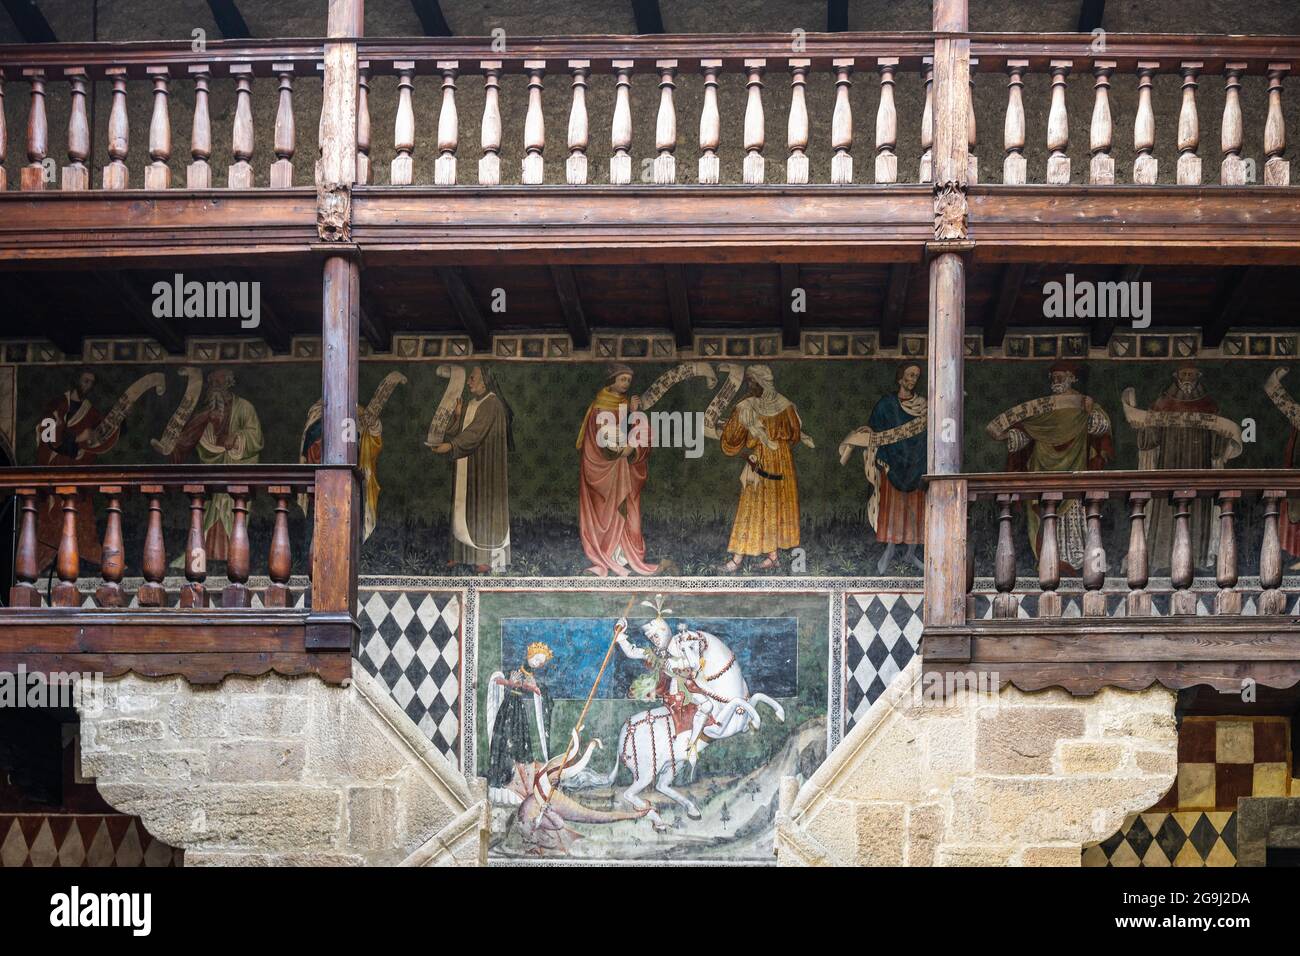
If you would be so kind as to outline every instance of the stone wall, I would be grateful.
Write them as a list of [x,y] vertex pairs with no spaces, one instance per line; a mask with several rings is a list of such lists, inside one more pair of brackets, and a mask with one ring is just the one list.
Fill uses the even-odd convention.
[[315,678],[287,679],[271,674],[256,678],[230,678],[217,687],[193,687],[180,678],[149,680],[132,675],[105,681],[100,709],[82,708],[82,774],[94,778],[102,795],[114,808],[140,817],[152,835],[185,851],[185,865],[286,864],[329,865],[480,865],[486,862],[488,816],[484,790],[473,788],[413,726],[385,690],[358,667],[348,688],[327,685]]
[[908,665],[862,720],[801,788],[793,777],[783,780],[776,839],[778,860],[784,865],[1080,865],[1081,845],[1112,834],[1127,814],[1149,807],[1168,790],[1176,775],[1175,694],[1160,687],[1134,693],[1108,688],[1089,698],[1075,698],[1057,689],[1027,695],[1010,686],[995,696],[970,694],[948,706],[923,699],[919,656]]

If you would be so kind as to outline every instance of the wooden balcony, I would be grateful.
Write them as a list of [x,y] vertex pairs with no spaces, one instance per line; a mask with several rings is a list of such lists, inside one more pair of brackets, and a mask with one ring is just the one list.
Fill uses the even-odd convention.
[[[195,682],[219,681],[228,674],[316,674],[335,683],[348,679],[357,627],[349,609],[314,608],[310,590],[296,596],[289,585],[295,557],[288,513],[296,496],[305,495],[310,516],[316,483],[323,473],[351,473],[347,466],[127,467],[7,469],[0,475],[0,491],[18,497],[19,521],[14,583],[7,607],[0,608],[0,671],[99,671],[109,675],[132,671],[153,676],[180,674]],[[224,587],[209,589],[204,513],[219,495],[230,513]],[[249,510],[258,494],[274,502],[265,567],[270,584],[256,592],[249,584],[254,564],[250,548]],[[85,588],[83,550],[96,526],[96,511],[104,517],[93,597]],[[350,585],[321,578],[351,574],[351,567],[324,559],[310,573],[322,588],[347,591]],[[134,561],[124,546],[123,509],[144,522],[139,559]],[[164,512],[169,508],[189,508],[184,544],[164,537]],[[185,580],[174,597],[164,585],[169,558],[179,552]],[[41,587],[41,576],[52,548],[49,531],[57,530],[57,546],[48,588]],[[134,591],[124,582],[128,566],[143,580]],[[298,564],[311,567],[305,548],[298,548]]]
[[[1288,499],[1300,493],[1300,477],[1292,470],[1193,471],[976,474],[932,480],[932,494],[964,496],[971,508],[964,537],[967,553],[930,557],[949,571],[961,567],[964,579],[948,590],[951,620],[927,622],[922,648],[927,668],[937,671],[969,670],[994,674],[1026,691],[1059,685],[1075,693],[1090,693],[1105,685],[1139,689],[1157,682],[1173,689],[1206,683],[1226,693],[1241,693],[1247,681],[1277,688],[1291,687],[1300,677],[1300,615],[1295,614],[1296,590],[1285,587],[1280,529]],[[1066,522],[1083,523],[1082,566],[1073,571],[1058,542]],[[1042,530],[1031,548],[1023,518],[1032,509]],[[1158,511],[1166,527],[1159,542],[1147,532]],[[1197,549],[1197,531],[1208,546]]]

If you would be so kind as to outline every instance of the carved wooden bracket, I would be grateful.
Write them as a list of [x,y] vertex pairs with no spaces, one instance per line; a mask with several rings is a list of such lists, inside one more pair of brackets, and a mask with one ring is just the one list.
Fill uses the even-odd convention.
[[319,183],[318,188],[317,217],[318,236],[323,242],[351,242],[351,188],[349,184],[335,183]]
[[934,201],[935,225],[935,241],[964,240],[968,235],[968,205],[965,185],[954,181],[935,184]]

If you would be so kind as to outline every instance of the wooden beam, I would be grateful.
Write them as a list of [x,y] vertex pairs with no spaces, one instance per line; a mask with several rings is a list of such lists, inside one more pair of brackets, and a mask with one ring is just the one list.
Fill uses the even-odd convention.
[[637,33],[642,35],[653,34],[661,34],[665,32],[658,0],[632,0],[633,11],[636,24]]
[[562,265],[550,266],[553,282],[575,348],[587,348],[590,343],[590,329],[584,313],[578,288],[572,267]]
[[1102,27],[1105,7],[1105,0],[1081,0],[1080,12],[1077,29],[1081,33],[1089,33]]
[[895,347],[898,343],[898,338],[906,303],[908,286],[912,270],[912,263],[896,263],[891,265],[888,288],[882,308],[880,324],[880,346],[885,347]]
[[848,0],[828,0],[827,7],[827,32],[844,32],[848,30]]
[[489,349],[491,345],[491,336],[486,322],[468,287],[463,274],[460,269],[453,267],[440,267],[437,271],[462,325],[469,335],[476,350],[481,351]]
[[116,301],[127,316],[145,332],[156,340],[171,354],[185,354],[185,338],[173,320],[158,318],[153,313],[152,294],[144,289],[136,278],[129,273],[115,271],[99,270],[91,274],[103,288],[112,301]]
[[365,275],[363,271],[362,280],[360,323],[360,331],[370,343],[374,352],[390,352],[392,343],[392,333],[382,306],[376,299],[372,292],[365,287]]
[[[788,348],[798,347],[800,343],[801,325],[801,313],[794,311],[794,294],[801,284],[799,264],[783,263],[780,266],[780,310],[783,345]],[[804,298],[806,304],[806,292]]]
[[254,332],[262,338],[274,353],[287,353],[290,349],[292,336],[288,325],[284,322],[280,311],[275,304],[275,297],[268,294],[268,283],[258,280],[255,274],[245,269],[236,269],[230,278],[239,282],[259,282],[260,310],[259,314],[260,324]]
[[[1094,320],[1091,330],[1091,344],[1096,347],[1103,347],[1108,343],[1114,330],[1118,316],[1113,314]],[[1144,268],[1139,264],[1117,267],[1112,281],[1128,284],[1139,280]]]
[[983,342],[985,346],[1000,346],[1003,341],[1022,286],[1027,267],[1025,263],[1010,263],[1003,268],[1000,280],[998,296],[986,313],[983,323]]
[[415,12],[420,21],[424,36],[431,37],[450,37],[454,34],[444,15],[438,0],[411,0]]
[[1202,345],[1206,347],[1218,347],[1232,326],[1238,323],[1249,301],[1253,286],[1261,277],[1260,266],[1244,266],[1230,270],[1227,282],[1219,300],[1213,319],[1204,326],[1202,336]]
[[234,0],[207,0],[210,9],[217,26],[225,39],[246,39],[251,37],[251,33]]
[[691,347],[693,341],[692,323],[683,265],[675,263],[664,266],[666,284],[668,292],[670,315],[674,331],[676,344],[679,348]]
[[4,7],[24,41],[28,43],[49,43],[58,42],[55,34],[34,0],[2,0]]

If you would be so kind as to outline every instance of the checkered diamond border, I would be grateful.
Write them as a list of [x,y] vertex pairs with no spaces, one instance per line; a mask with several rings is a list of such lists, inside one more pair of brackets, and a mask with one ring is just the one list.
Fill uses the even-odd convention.
[[362,668],[382,683],[422,733],[453,763],[459,766],[462,711],[462,667],[464,596],[461,592],[406,590],[361,590],[358,599],[358,620],[362,632],[356,656]]
[[1236,830],[1236,811],[1180,812],[1148,812],[1129,816],[1120,829],[1105,841],[1086,847],[1082,853],[1082,865],[1096,867],[1234,867],[1237,861]]
[[893,680],[918,652],[922,631],[922,594],[894,592],[849,593],[845,598],[844,641],[844,709],[846,734],[860,720]]
[[147,832],[138,818],[117,814],[0,814],[0,867],[177,867],[183,865],[183,851],[162,843]]

